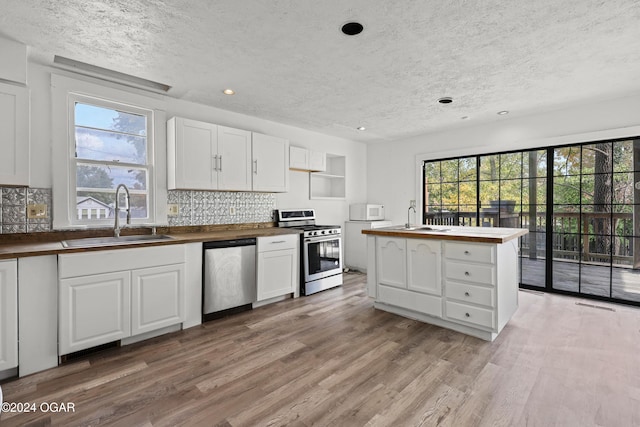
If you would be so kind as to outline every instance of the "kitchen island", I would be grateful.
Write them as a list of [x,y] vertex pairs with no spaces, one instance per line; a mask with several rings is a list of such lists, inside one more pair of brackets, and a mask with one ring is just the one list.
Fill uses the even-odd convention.
[[519,277],[518,238],[528,233],[526,229],[508,228],[421,226],[407,228],[403,226],[393,226],[361,231],[367,235],[367,284],[369,296],[375,299],[375,308],[450,329],[490,341],[494,340],[518,308],[518,283]]

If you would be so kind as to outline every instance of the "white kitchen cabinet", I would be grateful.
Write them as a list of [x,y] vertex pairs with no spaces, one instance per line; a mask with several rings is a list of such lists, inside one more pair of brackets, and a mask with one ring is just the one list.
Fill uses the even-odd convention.
[[134,270],[131,273],[131,335],[137,335],[180,323],[184,317],[184,299],[185,267],[183,263],[171,265]]
[[376,237],[376,248],[377,299],[382,302],[396,306],[420,312],[427,315],[439,317],[442,315],[441,289],[439,281],[441,280],[440,273],[441,253],[440,242],[425,242],[393,237]]
[[173,117],[167,123],[167,133],[168,189],[217,190],[227,190],[244,191],[251,190],[251,132],[178,117]]
[[322,172],[326,171],[326,158],[327,156],[325,152],[310,150],[301,147],[291,146],[290,149],[290,155],[289,168],[296,170],[318,172]]
[[13,259],[0,261],[0,371],[11,369],[18,366],[18,316],[17,283],[17,260]]
[[212,124],[178,117],[173,117],[167,123],[167,139],[168,149],[167,153],[168,167],[168,189],[184,189],[205,190],[216,189],[218,185],[217,164],[218,155],[217,150],[217,143],[218,137],[217,126]]
[[250,131],[238,129],[222,126],[218,126],[218,147],[217,154],[218,190],[241,191],[250,191],[252,188],[251,164],[252,136]]
[[407,239],[407,289],[415,291],[440,296],[442,295],[442,278],[441,274],[442,256],[442,246],[440,241],[436,240],[414,239]]
[[407,289],[406,278],[407,259],[406,254],[406,239],[398,238],[379,237],[376,243],[377,268],[378,282],[380,285],[391,286]]
[[285,139],[253,132],[252,136],[253,174],[253,180],[252,187],[253,191],[274,192],[287,192],[289,189],[289,172],[288,168],[289,160],[289,141]]
[[[501,243],[467,242],[469,227],[459,227],[463,230],[462,240],[424,238],[418,233],[413,237],[405,238],[386,234],[382,230],[378,236],[375,229],[367,230],[368,250],[367,286],[369,296],[374,297],[376,308],[417,319],[488,340],[494,340],[518,307],[518,240],[514,238]],[[448,238],[456,235],[453,229],[448,234]]]
[[289,294],[299,295],[299,237],[297,234],[257,237],[257,300],[260,301]]
[[63,355],[118,340],[131,335],[130,309],[130,271],[102,274],[65,279],[60,280],[59,295],[59,310],[60,314],[59,323],[59,354]]
[[171,245],[127,249],[97,251],[58,255],[59,295],[59,354],[62,355],[181,323],[184,319],[185,305],[185,245]]
[[29,134],[29,92],[27,88],[4,83],[0,83],[0,154],[0,185],[10,185],[29,186],[29,161],[30,139]]

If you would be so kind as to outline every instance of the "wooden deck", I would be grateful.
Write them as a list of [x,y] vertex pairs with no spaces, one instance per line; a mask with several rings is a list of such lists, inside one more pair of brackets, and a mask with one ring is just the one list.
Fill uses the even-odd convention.
[[[635,270],[628,268],[614,267],[611,272],[611,284],[609,275],[610,267],[601,265],[581,264],[569,261],[555,260],[553,272],[553,288],[561,290],[575,292],[587,295],[594,295],[614,298],[623,300],[640,302],[640,270]],[[531,260],[527,258],[522,258],[522,282],[528,285],[545,287],[545,259]]]

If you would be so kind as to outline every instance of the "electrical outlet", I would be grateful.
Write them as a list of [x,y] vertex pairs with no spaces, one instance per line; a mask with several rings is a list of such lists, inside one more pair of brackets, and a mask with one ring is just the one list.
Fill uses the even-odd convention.
[[179,214],[179,204],[168,204],[168,215],[171,216],[178,216]]
[[27,218],[34,219],[40,219],[47,218],[47,204],[28,204],[27,207]]
[[229,215],[233,216],[236,215],[236,207],[234,206],[230,206],[229,209]]
[[416,200],[410,200],[410,207],[411,207],[415,209],[416,207]]

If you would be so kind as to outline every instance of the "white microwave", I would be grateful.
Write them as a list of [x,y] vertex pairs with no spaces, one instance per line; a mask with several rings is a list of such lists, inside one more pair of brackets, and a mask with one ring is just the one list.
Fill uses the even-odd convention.
[[360,203],[356,204],[350,204],[349,215],[350,220],[363,221],[369,221],[384,220],[385,218],[384,206],[379,204],[373,204]]

